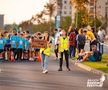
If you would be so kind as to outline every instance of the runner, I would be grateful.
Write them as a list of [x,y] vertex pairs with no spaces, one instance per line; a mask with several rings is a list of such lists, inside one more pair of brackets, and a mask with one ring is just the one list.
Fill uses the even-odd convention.
[[25,42],[25,39],[23,38],[23,34],[20,34],[20,38],[19,36],[17,42],[18,43],[17,52],[17,60],[22,60],[23,58],[23,54]]

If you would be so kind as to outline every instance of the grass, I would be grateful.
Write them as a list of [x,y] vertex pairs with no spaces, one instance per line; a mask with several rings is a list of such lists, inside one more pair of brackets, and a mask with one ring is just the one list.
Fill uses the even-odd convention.
[[96,69],[99,70],[104,71],[102,72],[108,73],[108,66],[106,65],[108,61],[108,55],[103,55],[102,60],[101,62],[94,62],[86,61],[82,63],[84,64],[91,67]]

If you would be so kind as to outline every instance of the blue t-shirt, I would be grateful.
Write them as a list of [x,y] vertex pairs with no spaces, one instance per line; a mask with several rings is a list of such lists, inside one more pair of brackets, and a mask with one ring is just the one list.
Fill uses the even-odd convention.
[[18,38],[17,44],[18,42],[18,48],[23,49],[24,49],[25,41],[25,39],[23,38]]
[[11,44],[11,42],[10,38],[7,38],[6,40],[6,44]]
[[11,44],[12,48],[16,48],[17,38],[17,36],[13,35],[12,37],[11,35],[10,41],[11,39]]
[[4,45],[5,43],[3,39],[0,39],[0,49],[4,49]]
[[6,38],[4,37],[2,37],[2,39],[6,44]]
[[20,38],[20,36],[16,36],[16,41],[18,42]]
[[31,43],[27,40],[25,40],[25,50],[28,50],[29,49],[29,45]]

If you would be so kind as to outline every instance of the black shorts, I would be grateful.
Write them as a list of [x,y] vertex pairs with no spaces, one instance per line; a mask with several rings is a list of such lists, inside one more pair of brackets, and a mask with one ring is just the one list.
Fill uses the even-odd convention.
[[15,48],[11,48],[11,52],[12,50],[13,52],[18,50]]
[[4,50],[2,49],[0,49],[0,53],[4,52]]
[[4,48],[6,49],[4,50],[10,50],[11,46],[11,44],[5,44]]

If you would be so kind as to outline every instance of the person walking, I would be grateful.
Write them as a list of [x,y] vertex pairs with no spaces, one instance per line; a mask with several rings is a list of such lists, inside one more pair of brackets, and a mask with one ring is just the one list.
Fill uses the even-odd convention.
[[68,71],[70,71],[69,64],[69,57],[68,53],[69,47],[69,36],[68,38],[67,34],[65,30],[62,30],[62,35],[59,39],[59,46],[60,58],[59,67],[58,71],[62,71],[63,69],[62,70],[63,58],[63,53],[65,55],[66,65]]
[[59,44],[58,40],[60,36],[60,35],[57,29],[55,29],[54,32],[54,51],[56,56],[56,60],[58,60],[58,52]]
[[51,41],[50,43],[50,37],[48,32],[44,32],[44,41],[45,39],[47,43],[47,47],[45,48],[41,48],[40,50],[42,61],[41,60],[42,69],[43,71],[41,72],[45,74],[48,73],[48,59],[50,55],[51,50],[50,45]]
[[[71,28],[71,31],[69,37],[69,46],[70,58],[72,57],[73,59],[75,57],[76,49],[76,35],[75,31]],[[71,55],[72,55],[72,56],[71,57]]]

